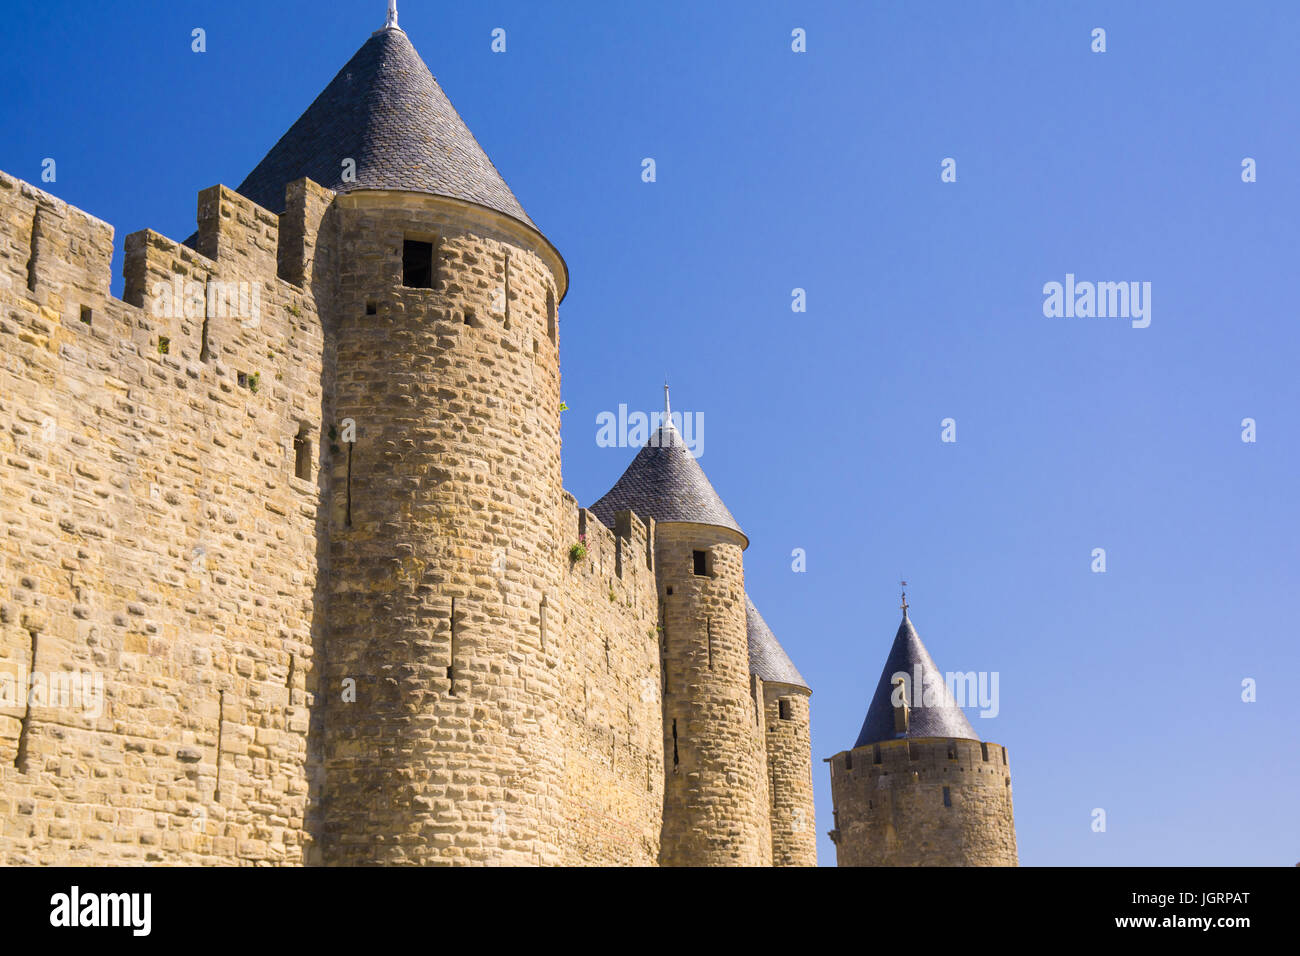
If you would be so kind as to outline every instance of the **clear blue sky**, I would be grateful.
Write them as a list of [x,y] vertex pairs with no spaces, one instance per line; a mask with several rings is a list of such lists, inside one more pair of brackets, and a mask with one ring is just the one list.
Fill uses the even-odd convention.
[[[908,578],[913,620],[941,668],[1000,672],[1001,715],[972,721],[981,736],[1009,747],[1022,864],[1294,864],[1300,857],[1295,700],[1300,616],[1297,278],[1300,134],[1300,4],[1163,3],[427,2],[400,2],[401,24],[526,209],[567,258],[573,286],[561,312],[566,487],[589,505],[619,477],[633,450],[596,447],[596,414],[619,406],[655,410],[668,372],[676,408],[705,413],[704,469],[749,536],[748,591],[811,685],[818,831],[832,827],[826,758],[852,745],[898,623],[898,577]],[[58,160],[55,194],[115,225],[118,239],[147,226],[180,240],[193,231],[197,190],[221,181],[234,187],[384,18],[384,0],[345,3],[11,4],[1,38],[0,169],[37,183],[44,156]],[[1152,282],[1152,325],[1143,330],[1116,319],[1043,317],[1043,284],[1077,278]],[[192,27],[206,28],[208,53],[190,52]],[[808,53],[790,52],[792,28],[807,29]],[[942,158],[956,158],[958,182],[940,183]],[[489,51],[492,28],[507,29],[507,53]],[[1092,28],[1107,29],[1107,53],[1090,52]],[[1241,182],[1242,158],[1257,159],[1258,183]],[[808,312],[791,313],[792,288],[807,289]],[[791,549],[807,549],[807,573],[791,572]],[[1242,679],[1258,680],[1258,702],[1241,702]],[[642,158],[657,160],[658,182],[641,182]],[[1244,417],[1257,419],[1258,442],[1240,441]],[[940,442],[940,421],[956,419],[957,442]],[[1107,549],[1107,573],[1089,570],[1096,547]],[[1108,832],[1091,831],[1095,807],[1107,810]],[[834,847],[821,835],[820,862],[834,863]]]

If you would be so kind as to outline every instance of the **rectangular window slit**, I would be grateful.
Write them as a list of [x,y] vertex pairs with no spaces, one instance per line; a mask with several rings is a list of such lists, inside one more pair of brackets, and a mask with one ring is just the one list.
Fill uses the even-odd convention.
[[539,606],[539,625],[540,647],[543,653],[545,653],[546,647],[547,611],[548,606],[547,599],[544,595]]
[[707,565],[707,551],[695,550],[693,553],[693,574],[699,576],[704,576],[708,574]]
[[216,778],[214,792],[214,802],[221,802],[221,776],[224,723],[224,702],[225,690],[220,690],[219,695],[218,733],[216,751]]
[[449,685],[449,696],[455,697],[455,667],[457,630],[456,611],[456,598],[451,598],[450,625],[449,660],[446,672]]
[[84,305],[80,307],[80,321],[87,325],[92,325],[92,309],[89,307]]
[[33,218],[29,251],[29,258],[27,266],[27,285],[29,291],[35,291],[37,286],[37,238],[41,228],[42,211],[38,204],[34,213]]
[[346,497],[346,511],[345,522],[347,527],[352,527],[352,457],[354,442],[348,442],[347,467],[345,491]]
[[21,773],[28,773],[28,736],[30,721],[31,691],[35,674],[38,644],[38,636],[36,631],[29,631],[29,657],[26,683],[22,687],[23,703],[23,712],[20,722],[14,766]]
[[510,254],[508,250],[504,254],[503,306],[504,312],[504,320],[503,324],[505,329],[510,330]]
[[952,807],[950,788],[946,786],[943,789],[943,805],[946,807]]
[[209,340],[209,318],[213,311],[213,291],[210,279],[205,281],[204,312],[201,330],[200,361],[207,363],[210,359]]
[[411,288],[433,288],[434,276],[433,242],[427,241],[405,239],[403,243],[403,286]]
[[297,478],[310,481],[311,473],[312,446],[308,433],[308,427],[307,423],[302,423],[297,434],[293,440],[295,459],[295,473]]

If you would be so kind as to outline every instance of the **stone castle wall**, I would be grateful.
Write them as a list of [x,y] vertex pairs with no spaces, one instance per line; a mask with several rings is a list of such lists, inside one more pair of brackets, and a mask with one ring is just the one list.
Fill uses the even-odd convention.
[[[716,529],[658,530],[623,511],[609,530],[564,491],[560,481],[558,303],[568,279],[555,251],[522,223],[450,199],[377,192],[339,196],[304,179],[289,185],[280,217],[220,185],[199,194],[197,233],[187,246],[147,230],[126,237],[123,300],[109,295],[113,228],[3,173],[0,180],[0,863],[179,864],[486,863],[651,865],[661,862],[769,864],[774,859],[768,788],[775,783],[778,818],[791,815],[783,783],[797,768],[767,773],[760,683],[748,681],[740,544]],[[430,290],[402,286],[401,243],[411,236],[435,242],[437,276]],[[711,576],[691,575],[691,548],[711,549]]]
[[[126,302],[110,297],[111,227],[16,179],[0,174],[0,685],[11,689],[0,711],[0,863],[302,862],[309,837],[304,823],[309,783],[308,728],[321,623],[316,598],[323,336],[310,292],[277,277],[277,219],[219,186],[200,195],[200,253],[147,230],[126,239]],[[155,291],[174,288],[174,280],[246,282],[260,294],[260,314],[203,319],[204,308],[167,316]],[[311,441],[307,479],[297,479],[294,438],[302,431]],[[28,681],[60,684],[59,693],[27,696]],[[96,674],[103,698],[94,704]]]
[[805,688],[780,683],[764,682],[762,686],[766,753],[769,776],[770,809],[774,866],[816,866],[816,834],[811,770],[810,695]]
[[[653,531],[625,513],[615,533],[581,510],[560,486],[557,266],[522,227],[467,206],[390,196],[337,198],[307,180],[289,185],[286,213],[277,217],[222,186],[201,193],[195,249],[146,230],[126,238],[124,301],[109,296],[112,228],[16,179],[0,175],[0,687],[14,690],[0,708],[0,863],[205,863],[457,862],[653,864],[658,858],[664,782]],[[259,315],[208,316],[203,301],[164,316],[156,306],[178,277],[185,283],[244,282],[258,290]],[[400,286],[400,236],[411,230],[437,238],[441,286],[428,291]],[[73,674],[103,687],[100,712],[26,697],[30,674],[63,688]],[[572,563],[567,550],[584,534],[589,557]],[[343,441],[343,420],[353,419],[356,442]]]
[[830,760],[837,857],[839,866],[1015,866],[1017,861],[1009,767],[1005,748],[994,743],[966,740],[926,739],[889,741],[839,753]]
[[[566,750],[562,813],[566,834],[563,862],[574,865],[607,864],[653,866],[658,861],[663,803],[664,764],[654,560],[654,527],[647,528],[631,512],[619,512],[613,532],[566,494],[564,509],[566,576],[554,618],[548,613],[548,628],[562,628],[566,657],[557,663],[564,680],[563,738]],[[581,538],[588,553],[582,560],[568,560],[568,549]]]
[[[749,672],[742,547],[735,532],[712,526],[665,522],[656,526],[656,555],[660,603],[665,769],[664,823],[660,861],[666,865],[770,865],[773,857],[761,694]],[[694,574],[693,551],[707,552],[707,574]]]
[[[355,193],[337,199],[335,424],[354,423],[356,431],[331,475],[324,797],[326,863],[435,862],[549,864],[563,860],[561,800],[564,784],[562,642],[541,646],[541,603],[557,601],[561,581],[558,339],[550,329],[559,278],[524,230],[498,214],[435,197],[396,193]],[[402,243],[411,239],[433,242],[435,270],[432,288],[406,288],[402,276]],[[337,692],[355,680],[355,701]]]

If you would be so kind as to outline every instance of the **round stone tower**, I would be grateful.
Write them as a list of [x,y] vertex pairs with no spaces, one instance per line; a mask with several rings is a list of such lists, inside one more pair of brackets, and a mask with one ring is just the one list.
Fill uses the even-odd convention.
[[763,702],[762,717],[768,771],[773,866],[816,866],[816,835],[811,767],[810,700],[811,690],[747,594],[745,598],[750,671]]
[[561,642],[540,640],[540,606],[555,601],[560,575],[560,389],[556,306],[567,290],[563,259],[532,223],[390,15],[242,185],[239,192],[281,209],[284,184],[305,175],[337,192],[322,224],[317,256],[332,256],[332,270],[315,269],[313,280],[334,361],[330,442],[329,581],[325,630],[321,859],[326,863],[559,863],[564,746],[559,737]]
[[840,866],[1012,866],[1018,865],[1007,748],[979,740],[912,625],[904,599],[904,614],[854,749],[836,754],[830,761],[835,828],[831,833]]
[[666,407],[664,421],[613,488],[590,509],[611,528],[615,511],[630,510],[656,521],[655,562],[660,609],[665,765],[665,789],[660,861],[662,865],[770,865],[772,857],[767,771],[760,710],[750,679],[744,588],[743,553],[749,542],[693,457]]

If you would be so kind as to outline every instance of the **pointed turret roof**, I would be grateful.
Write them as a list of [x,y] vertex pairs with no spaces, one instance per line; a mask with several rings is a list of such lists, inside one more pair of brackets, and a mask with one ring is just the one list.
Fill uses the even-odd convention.
[[[238,187],[238,192],[272,212],[283,212],[285,185],[305,176],[339,193],[365,189],[387,189],[429,193],[470,202],[501,212],[536,228],[450,102],[390,12],[389,25],[374,33]],[[355,181],[343,181],[344,160],[355,160]]]
[[613,528],[615,511],[632,510],[643,520],[651,518],[658,522],[690,522],[727,528],[747,538],[707,478],[676,427],[666,405],[664,422],[640,451],[615,485],[589,509],[608,527]]
[[[945,683],[943,674],[935,664],[910,620],[905,606],[904,614],[871,702],[855,747],[902,738],[952,738],[979,739]],[[907,684],[910,695],[908,729],[904,732],[895,732],[892,676],[900,672],[907,675]],[[921,688],[914,688],[915,673],[921,673]],[[933,702],[925,707],[928,696]]]
[[811,690],[763,618],[746,591],[745,596],[749,662],[750,672],[766,682],[791,684]]

